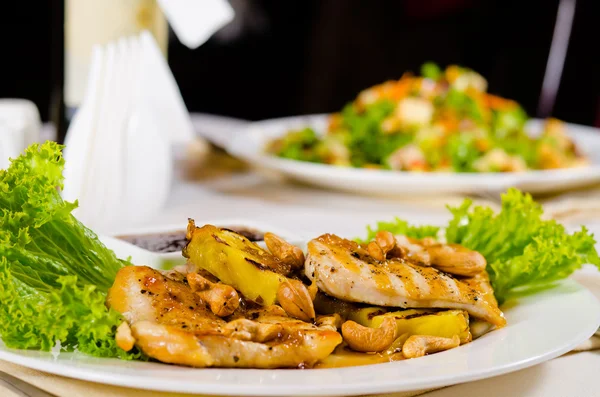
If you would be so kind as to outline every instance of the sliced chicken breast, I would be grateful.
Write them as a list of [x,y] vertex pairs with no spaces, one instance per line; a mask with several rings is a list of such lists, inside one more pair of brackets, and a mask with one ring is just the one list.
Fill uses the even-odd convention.
[[149,356],[163,362],[199,367],[212,367],[279,368],[312,366],[318,361],[328,356],[342,340],[341,335],[330,327],[320,327],[290,318],[279,306],[256,310],[249,310],[242,307],[225,320],[213,314],[207,304],[188,285],[184,275],[166,275],[148,267],[140,266],[129,266],[120,270],[108,295],[107,304],[121,313],[129,324],[130,334],[136,346]]
[[354,242],[328,233],[309,242],[305,268],[306,277],[317,283],[318,288],[331,296],[348,301],[384,306],[408,308],[448,308],[465,310],[474,317],[480,318],[497,326],[503,326],[506,322],[502,313],[483,290],[477,290],[456,278],[433,267],[420,266],[405,258],[396,258],[384,261],[378,261],[371,257],[366,250]]

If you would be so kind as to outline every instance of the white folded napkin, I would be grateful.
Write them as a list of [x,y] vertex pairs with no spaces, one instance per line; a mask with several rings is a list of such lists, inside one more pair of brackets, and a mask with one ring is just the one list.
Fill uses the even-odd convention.
[[[66,161],[63,197],[70,201],[79,200],[80,205],[74,214],[85,224],[98,232],[107,233],[126,225],[130,226],[160,210],[169,196],[173,170],[172,151],[173,144],[186,144],[195,139],[194,129],[177,86],[169,68],[152,35],[144,31],[141,35],[122,39],[104,46],[94,47],[86,95],[67,133],[64,156]],[[203,148],[208,151],[208,144],[201,142]]]
[[234,16],[234,10],[226,0],[157,0],[162,10],[178,38],[186,46],[193,49],[201,45],[205,42],[215,33],[224,26],[233,20]]

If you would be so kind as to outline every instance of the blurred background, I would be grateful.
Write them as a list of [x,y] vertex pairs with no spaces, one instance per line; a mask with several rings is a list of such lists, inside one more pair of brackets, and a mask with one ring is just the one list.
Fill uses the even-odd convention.
[[[441,65],[458,64],[473,68],[489,80],[489,92],[518,100],[532,117],[538,115],[542,87],[560,1],[550,0],[388,0],[368,1],[346,0],[229,0],[236,13],[234,21],[216,34],[204,45],[194,50],[186,48],[165,25],[163,48],[189,110],[253,120],[298,114],[331,112],[339,109],[362,89],[388,79],[398,79],[406,70],[418,73],[420,65],[426,61],[434,61]],[[43,120],[57,122],[63,135],[65,127],[65,10],[81,0],[48,0],[42,1],[3,2],[0,11],[5,17],[0,27],[3,48],[0,78],[0,97],[27,98],[37,104]],[[573,23],[555,104],[550,110],[553,116],[575,123],[600,126],[600,54],[598,50],[600,3],[594,0],[577,0]],[[147,7],[139,22],[152,24],[160,10],[152,5],[154,0],[145,0]],[[155,26],[155,33],[163,28]]]

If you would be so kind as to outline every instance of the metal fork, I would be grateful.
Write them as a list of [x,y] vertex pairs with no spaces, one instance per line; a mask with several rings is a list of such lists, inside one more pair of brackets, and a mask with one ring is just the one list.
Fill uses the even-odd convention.
[[18,395],[22,397],[57,397],[56,395],[52,394],[22,380],[15,377],[4,372],[0,371],[0,385],[4,386]]

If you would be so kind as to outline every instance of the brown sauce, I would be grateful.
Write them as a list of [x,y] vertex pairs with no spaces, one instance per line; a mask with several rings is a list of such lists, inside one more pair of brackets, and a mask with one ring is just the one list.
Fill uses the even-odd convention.
[[354,366],[359,366],[376,364],[403,360],[405,359],[401,352],[396,352],[390,353],[386,352],[376,353],[362,353],[351,350],[344,343],[336,348],[332,354],[315,365],[314,368],[336,368]]
[[[185,247],[187,243],[185,230],[171,232],[147,234],[131,235],[117,236],[118,239],[125,241],[144,249],[158,253],[167,253],[180,251]],[[245,237],[254,242],[263,241],[264,237],[264,233],[255,229],[239,226],[241,227],[227,227],[227,229],[235,232]]]

